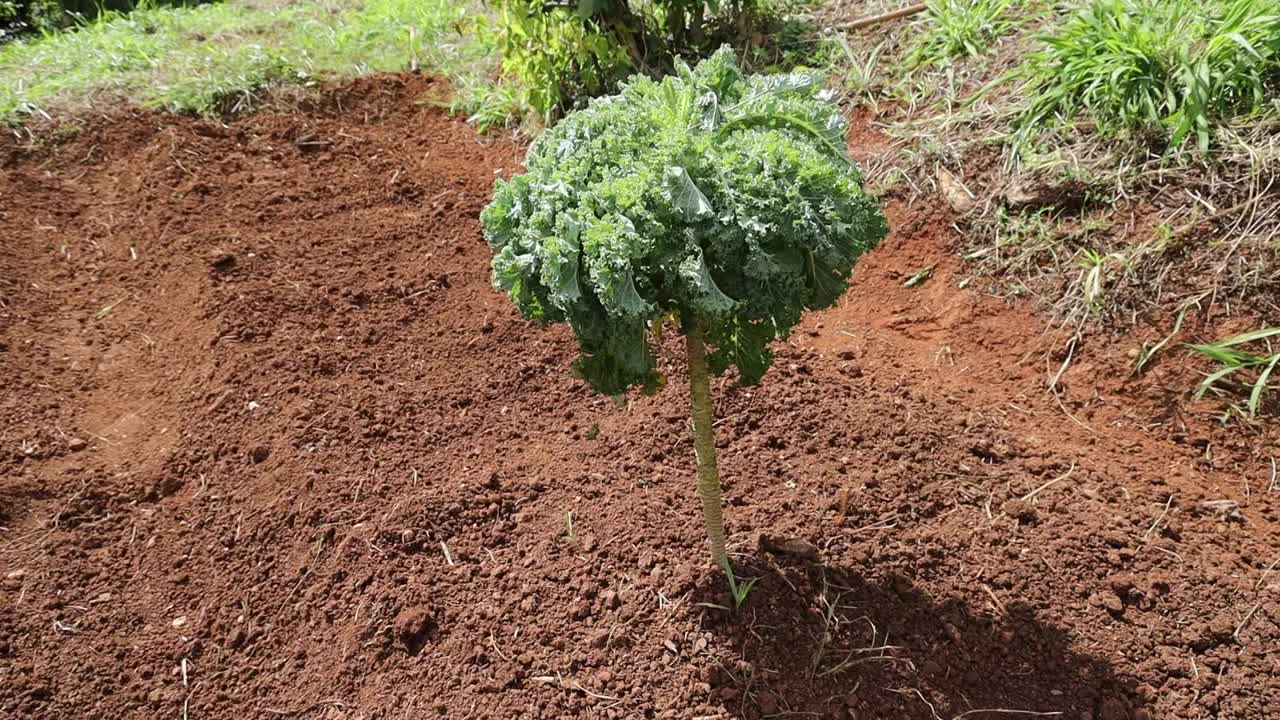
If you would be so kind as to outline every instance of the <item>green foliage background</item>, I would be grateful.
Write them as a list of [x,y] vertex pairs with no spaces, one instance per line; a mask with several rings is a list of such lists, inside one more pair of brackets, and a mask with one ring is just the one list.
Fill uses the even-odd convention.
[[742,50],[751,46],[757,33],[775,19],[782,8],[773,0],[573,0],[492,0],[499,48],[503,59],[503,73],[522,91],[524,104],[549,121],[575,106],[576,101],[616,90],[621,81],[635,72],[656,77],[671,72],[676,56],[704,57],[726,42]]

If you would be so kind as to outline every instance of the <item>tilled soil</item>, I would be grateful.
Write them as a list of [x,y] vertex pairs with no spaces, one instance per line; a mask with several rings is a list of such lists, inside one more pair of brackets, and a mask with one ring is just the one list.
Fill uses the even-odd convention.
[[[291,114],[264,113],[223,126],[153,113],[120,112],[56,147],[6,147],[0,158],[0,718],[918,718],[1062,717],[1071,720],[1280,717],[1280,492],[1274,480],[1275,433],[1213,422],[1214,406],[1185,404],[1192,369],[1168,361],[1135,380],[1122,338],[1073,358],[1052,394],[1045,387],[1065,358],[1045,355],[1041,323],[1028,312],[964,288],[949,217],[935,205],[889,204],[893,236],[863,261],[841,306],[807,317],[758,388],[718,381],[719,442],[730,529],[741,575],[759,578],[745,607],[735,612],[709,562],[694,496],[685,386],[673,351],[668,386],[655,397],[598,398],[568,374],[575,343],[566,329],[531,326],[489,285],[488,254],[476,219],[496,176],[517,170],[523,150],[414,103],[431,81],[409,76],[356,81]],[[907,278],[930,266],[929,280],[907,289]],[[868,133],[856,152],[876,151]]]

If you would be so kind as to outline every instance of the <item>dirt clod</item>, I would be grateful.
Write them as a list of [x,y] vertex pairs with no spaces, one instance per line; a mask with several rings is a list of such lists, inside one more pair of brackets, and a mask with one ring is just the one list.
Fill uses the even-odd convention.
[[416,655],[424,647],[435,627],[432,617],[423,607],[403,609],[396,617],[393,624],[394,633],[401,646],[411,655]]

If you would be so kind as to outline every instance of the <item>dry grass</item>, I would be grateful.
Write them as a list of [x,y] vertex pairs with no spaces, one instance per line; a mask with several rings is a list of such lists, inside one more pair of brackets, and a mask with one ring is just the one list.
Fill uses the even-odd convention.
[[[1142,322],[1166,319],[1193,300],[1206,312],[1276,317],[1280,309],[1280,98],[1272,97],[1260,112],[1235,119],[1225,117],[1213,128],[1208,151],[1198,151],[1194,139],[1168,152],[1168,133],[1106,129],[1086,115],[1039,125],[1034,133],[1017,133],[1031,106],[1022,73],[1029,56],[1045,46],[1038,37],[1059,28],[1068,16],[1049,3],[1033,0],[1013,6],[1015,29],[990,41],[982,53],[951,56],[920,64],[910,61],[937,19],[926,14],[846,34],[834,40],[842,49],[838,70],[849,104],[870,107],[891,143],[891,155],[877,160],[869,172],[878,191],[911,197],[939,193],[938,170],[944,167],[976,197],[975,206],[962,217],[967,257],[987,276],[992,293],[1034,298],[1073,337],[1088,329],[1124,330]],[[877,0],[864,4],[834,5],[820,20],[828,25],[897,8],[897,2]]]

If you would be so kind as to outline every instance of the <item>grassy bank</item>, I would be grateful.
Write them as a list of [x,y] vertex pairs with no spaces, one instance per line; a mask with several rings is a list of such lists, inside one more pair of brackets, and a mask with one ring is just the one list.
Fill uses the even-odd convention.
[[[1073,0],[1069,2],[990,0],[934,0],[917,16],[850,32],[831,31],[823,41],[837,48],[837,73],[851,104],[870,107],[893,143],[874,172],[884,192],[941,194],[956,210],[968,245],[963,249],[995,293],[1034,297],[1068,327],[1123,328],[1191,306],[1233,306],[1275,320],[1280,310],[1280,198],[1275,181],[1280,172],[1280,7],[1270,0]],[[895,0],[874,0],[852,13],[870,15],[902,6]],[[849,16],[823,18],[834,29]]]
[[126,15],[106,14],[74,31],[32,37],[0,46],[0,119],[13,125],[29,116],[81,111],[108,97],[179,112],[218,113],[241,110],[253,104],[261,90],[276,82],[309,83],[318,79],[418,67],[464,79],[472,74],[483,74],[492,52],[478,38],[462,36],[469,6],[447,0],[321,0],[302,2],[263,0],[230,0],[191,8],[144,7]]

